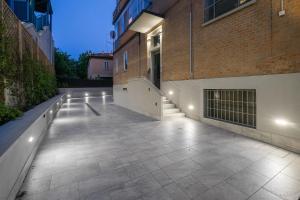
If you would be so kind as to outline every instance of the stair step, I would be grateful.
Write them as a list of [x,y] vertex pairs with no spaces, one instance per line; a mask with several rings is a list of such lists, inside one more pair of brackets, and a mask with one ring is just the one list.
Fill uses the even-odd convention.
[[171,108],[169,109],[164,109],[163,112],[165,114],[175,113],[179,113],[180,111],[180,109],[176,108]]
[[175,108],[175,104],[169,103],[165,104],[163,104],[163,109]]
[[164,102],[162,103],[166,104],[171,103],[171,101],[167,99],[166,99],[162,101]]
[[164,114],[164,118],[175,117],[185,117],[185,114],[183,113],[170,113],[168,114]]

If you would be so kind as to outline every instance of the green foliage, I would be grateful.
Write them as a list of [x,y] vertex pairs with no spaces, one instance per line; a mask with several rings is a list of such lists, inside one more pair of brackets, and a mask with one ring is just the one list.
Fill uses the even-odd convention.
[[65,52],[60,51],[59,49],[55,49],[55,66],[56,76],[60,78],[71,77],[77,76],[76,75],[75,69],[76,65],[76,61],[70,58],[70,55],[69,55]]
[[0,125],[2,125],[11,120],[13,120],[17,118],[22,115],[22,112],[17,109],[13,108],[7,106],[2,103],[0,103]]
[[1,89],[6,88],[10,88],[15,83],[12,81],[17,79],[17,72],[18,70],[17,65],[15,62],[19,59],[16,59],[15,50],[16,42],[14,41],[9,37],[5,34],[5,30],[6,30],[3,22],[1,18],[0,19],[0,75]]
[[80,54],[77,64],[77,74],[80,79],[87,79],[87,69],[89,61],[89,57],[92,53],[91,51],[87,51],[85,52],[81,54]]
[[55,53],[55,62],[56,76],[60,79],[70,78],[71,79],[80,79],[84,80],[87,79],[87,69],[89,60],[89,56],[93,53],[91,51],[87,51],[83,53],[79,56],[78,60],[75,60],[70,57],[70,55],[65,52],[63,52],[56,48]]
[[[13,39],[6,34],[6,28],[0,19],[0,86],[1,92],[0,97],[0,123],[2,124],[17,117],[21,114],[19,110],[23,110],[24,111],[52,97],[57,93],[56,80],[55,75],[48,71],[46,66],[33,57],[29,51],[26,51],[21,61],[18,49],[17,41]],[[9,90],[14,100],[14,108],[11,108],[4,105],[3,92],[5,88]]]
[[24,74],[26,74],[26,76],[24,76],[23,85],[24,90],[25,102],[26,107],[30,107],[38,104],[44,101],[45,101],[53,96],[57,93],[56,80],[55,76],[48,72],[43,65],[39,62],[33,59],[29,56],[24,56],[23,61]]

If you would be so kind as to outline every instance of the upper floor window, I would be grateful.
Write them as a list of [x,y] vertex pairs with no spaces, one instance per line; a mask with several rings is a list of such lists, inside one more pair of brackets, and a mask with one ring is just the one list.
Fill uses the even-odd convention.
[[109,71],[109,62],[107,61],[104,62],[105,71]]
[[127,71],[128,69],[128,54],[126,50],[123,55],[123,61],[124,67],[124,71]]
[[153,36],[152,39],[152,46],[155,47],[159,46],[161,41],[160,40],[160,34]]
[[203,0],[204,2],[204,22],[207,22],[220,16],[226,13],[243,5],[248,2],[252,1],[254,0]]

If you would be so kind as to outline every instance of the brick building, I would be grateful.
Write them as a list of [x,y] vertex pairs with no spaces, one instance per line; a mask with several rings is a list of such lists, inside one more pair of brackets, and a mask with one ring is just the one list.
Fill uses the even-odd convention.
[[93,54],[89,57],[88,70],[88,76],[87,78],[91,80],[103,79],[108,78],[112,78],[113,76],[113,55],[109,53],[99,53],[97,54]]
[[300,0],[246,0],[224,1],[200,0],[119,0],[113,15],[116,37],[114,41],[114,97],[117,104],[158,119],[162,119],[167,116],[186,116],[260,140],[295,151],[300,152],[300,22]]

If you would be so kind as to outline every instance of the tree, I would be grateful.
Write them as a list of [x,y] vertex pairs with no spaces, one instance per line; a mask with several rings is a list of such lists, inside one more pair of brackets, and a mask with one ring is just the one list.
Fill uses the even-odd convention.
[[72,77],[76,76],[76,70],[73,69],[75,69],[77,64],[75,60],[71,59],[69,55],[65,52],[63,52],[56,48],[55,51],[55,64],[56,76],[60,78],[74,78]]
[[92,53],[91,51],[87,51],[83,53],[81,54],[80,54],[79,58],[77,62],[77,76],[81,79],[87,79],[87,69],[89,61],[89,57]]

